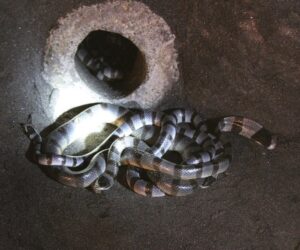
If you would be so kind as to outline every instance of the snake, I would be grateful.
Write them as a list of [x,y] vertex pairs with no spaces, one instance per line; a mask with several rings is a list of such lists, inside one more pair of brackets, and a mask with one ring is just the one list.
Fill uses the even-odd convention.
[[91,74],[95,76],[98,80],[105,81],[112,81],[119,80],[123,79],[124,75],[119,69],[113,67],[109,64],[108,63],[103,56],[92,56],[90,52],[82,46],[80,46],[77,51],[76,53],[76,57],[84,64]]
[[[113,187],[121,165],[126,167],[126,181],[130,189],[138,194],[151,197],[176,196],[183,196],[193,193],[198,187],[207,188],[223,173],[231,166],[230,144],[221,140],[221,134],[225,132],[233,132],[249,139],[271,150],[275,148],[278,138],[272,133],[254,120],[240,116],[229,116],[218,119],[216,128],[211,129],[209,122],[195,111],[183,108],[161,111],[129,109],[121,106],[107,103],[96,103],[81,112],[73,118],[52,131],[45,137],[41,136],[32,123],[31,118],[23,126],[25,133],[30,140],[33,148],[32,153],[32,160],[42,167],[55,180],[65,185],[74,187],[89,188],[96,193],[105,192]],[[64,153],[67,147],[84,135],[88,135],[97,130],[102,125],[108,123],[114,125],[115,129],[98,145],[94,149],[83,155],[68,155]],[[166,157],[168,153],[173,151],[180,155],[180,162],[174,162]]]
[[100,32],[91,32],[79,45],[75,55],[76,57],[94,77],[101,81],[108,82],[119,82],[123,80],[127,77],[128,72],[132,66],[131,63],[136,56],[136,50],[135,46],[130,41],[125,39],[121,35],[114,33],[102,31]]

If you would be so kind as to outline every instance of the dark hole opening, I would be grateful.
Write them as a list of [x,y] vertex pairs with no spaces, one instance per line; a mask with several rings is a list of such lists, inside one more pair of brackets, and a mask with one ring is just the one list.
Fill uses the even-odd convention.
[[183,160],[181,154],[176,151],[172,151],[171,150],[167,151],[164,155],[163,158],[169,161],[180,164]]
[[120,98],[128,95],[138,88],[144,80],[146,75],[146,64],[145,59],[142,53],[135,44],[128,39],[119,34],[100,30],[89,32],[88,36],[78,45],[78,47],[75,58],[76,69],[81,77],[92,90],[100,92],[108,97],[115,98]]

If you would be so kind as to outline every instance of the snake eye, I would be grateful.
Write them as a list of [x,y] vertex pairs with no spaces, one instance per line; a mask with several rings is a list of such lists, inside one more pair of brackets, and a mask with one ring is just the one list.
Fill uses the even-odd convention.
[[94,90],[98,90],[100,89],[108,94],[113,94],[113,97],[121,96],[125,96],[129,94],[137,88],[144,81],[146,73],[146,66],[144,57],[136,45],[128,39],[119,34],[101,30],[97,30],[89,33],[88,35],[78,46],[75,58],[76,68],[81,78],[85,80],[90,88]]

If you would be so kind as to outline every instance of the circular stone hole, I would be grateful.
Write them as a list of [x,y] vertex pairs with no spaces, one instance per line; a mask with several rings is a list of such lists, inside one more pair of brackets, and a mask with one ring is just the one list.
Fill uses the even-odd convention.
[[[114,0],[87,6],[83,5],[57,20],[57,25],[50,31],[45,50],[43,76],[46,83],[50,85],[57,94],[51,95],[54,117],[69,109],[89,103],[100,102],[105,102],[124,105],[128,107],[143,108],[156,108],[171,97],[175,99],[181,95],[183,87],[181,83],[178,65],[178,53],[175,47],[175,36],[166,22],[162,17],[157,15],[146,5],[139,1],[132,1]],[[103,34],[110,34],[106,37],[119,34],[120,41],[129,40],[139,49],[132,70],[128,70],[123,79],[111,81],[97,79],[86,66],[75,56],[79,46],[89,34],[98,30]],[[116,50],[111,50],[111,43],[103,43],[101,39],[102,45],[97,45],[102,48],[106,47],[105,54],[109,51],[115,53]],[[118,45],[117,50],[122,51]]]
[[128,95],[138,88],[146,78],[146,63],[143,54],[133,42],[121,35],[116,33],[100,30],[96,30],[89,33],[78,46],[75,56],[75,63],[76,69],[82,79],[91,89],[104,95],[110,98],[120,98]]

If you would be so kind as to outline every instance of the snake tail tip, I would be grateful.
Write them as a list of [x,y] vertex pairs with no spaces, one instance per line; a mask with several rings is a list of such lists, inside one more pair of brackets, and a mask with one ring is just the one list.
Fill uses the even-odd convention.
[[278,137],[277,135],[272,135],[271,142],[267,149],[270,150],[271,150],[275,149],[277,145]]

